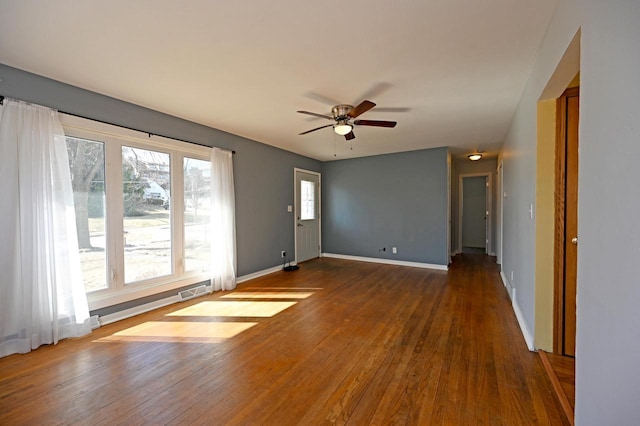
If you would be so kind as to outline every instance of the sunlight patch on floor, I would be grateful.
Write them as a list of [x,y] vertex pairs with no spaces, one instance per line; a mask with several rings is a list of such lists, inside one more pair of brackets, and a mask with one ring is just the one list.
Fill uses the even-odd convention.
[[286,292],[280,291],[274,292],[268,291],[255,291],[241,292],[240,291],[227,294],[220,297],[222,299],[227,298],[250,299],[304,299],[309,297],[315,293],[311,292]]
[[226,317],[272,317],[279,313],[296,304],[298,302],[270,301],[228,301],[217,300],[213,301],[205,301],[170,313],[166,316],[185,316]]
[[242,289],[247,290],[253,290],[266,291],[275,290],[296,291],[316,291],[323,290],[323,288],[313,287],[247,287]]
[[128,341],[151,342],[186,342],[209,343],[217,343],[233,337],[258,324],[254,322],[196,322],[190,321],[184,322],[164,321],[150,321],[126,329],[115,333],[112,335],[96,340],[98,342]]

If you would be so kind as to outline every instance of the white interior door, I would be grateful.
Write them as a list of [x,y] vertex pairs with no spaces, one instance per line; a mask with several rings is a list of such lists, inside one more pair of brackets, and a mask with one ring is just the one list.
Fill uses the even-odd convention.
[[295,230],[296,262],[300,262],[319,257],[320,251],[320,174],[295,169]]

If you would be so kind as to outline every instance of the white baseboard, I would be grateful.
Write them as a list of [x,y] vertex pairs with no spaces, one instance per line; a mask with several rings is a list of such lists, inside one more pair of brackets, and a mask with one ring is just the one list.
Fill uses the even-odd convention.
[[535,351],[534,339],[526,324],[523,314],[515,298],[512,301],[512,305],[517,319],[521,329],[524,339],[529,350],[533,352]]
[[511,299],[510,285],[509,286],[508,281],[503,271],[500,271],[500,275],[504,286],[508,291],[507,291],[510,298]]
[[517,302],[516,295],[516,289],[512,287],[510,283],[507,279],[503,272],[501,270],[500,275],[503,283],[512,302],[512,307],[516,316],[517,320],[527,346],[530,351],[535,351],[535,347],[533,335],[531,333],[528,328],[523,314]]
[[402,266],[416,267],[419,268],[441,270],[448,270],[448,265],[432,264],[416,262],[405,261],[386,259],[375,258],[355,256],[338,254],[328,253],[322,253],[322,257],[334,258],[366,262],[386,264]]
[[[282,265],[278,265],[278,266],[273,267],[252,273],[238,277],[237,276],[236,283],[240,283],[253,279],[267,275],[276,272],[280,271],[283,269]],[[293,261],[291,265],[295,264]]]

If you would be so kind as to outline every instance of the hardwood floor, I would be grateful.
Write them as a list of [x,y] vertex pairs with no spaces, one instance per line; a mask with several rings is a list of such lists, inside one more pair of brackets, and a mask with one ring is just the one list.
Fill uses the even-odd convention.
[[544,366],[561,406],[571,425],[574,425],[575,397],[575,358],[539,351],[540,356]]
[[302,264],[300,271],[276,273],[238,285],[235,291],[214,294],[158,310],[100,328],[87,338],[64,341],[54,347],[44,347],[26,355],[16,355],[0,359],[0,424],[128,424],[209,424],[309,425],[324,424],[490,425],[567,424],[538,355],[527,350],[497,268],[485,255],[457,255],[449,272],[324,258]]

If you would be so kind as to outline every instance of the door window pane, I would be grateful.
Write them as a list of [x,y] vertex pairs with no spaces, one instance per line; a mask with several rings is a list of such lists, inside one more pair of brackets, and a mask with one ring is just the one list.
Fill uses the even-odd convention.
[[183,162],[184,176],[184,200],[185,204],[184,217],[184,263],[185,271],[208,271],[210,267],[210,216],[211,194],[210,190],[211,162],[185,157]]
[[311,220],[315,219],[315,183],[311,181],[301,180],[301,211],[300,220]]
[[125,284],[172,274],[172,257],[170,193],[170,155],[165,153],[123,146],[122,152],[123,199],[124,215],[123,220],[124,242]]
[[106,233],[105,216],[105,176],[104,143],[79,138],[67,137],[66,140],[74,199],[77,233],[83,279],[86,291],[90,292],[107,288],[106,257],[106,249],[105,237]]

